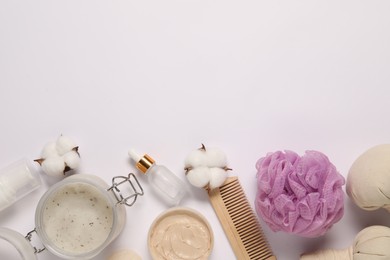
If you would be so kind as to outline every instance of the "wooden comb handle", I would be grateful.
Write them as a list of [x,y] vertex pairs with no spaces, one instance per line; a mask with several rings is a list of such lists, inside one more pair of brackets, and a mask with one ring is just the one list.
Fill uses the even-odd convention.
[[208,190],[209,199],[217,215],[227,237],[238,260],[261,259],[276,260],[276,258],[273,254],[263,233],[260,225],[246,197],[237,177],[228,177],[224,184],[219,188],[212,190]]

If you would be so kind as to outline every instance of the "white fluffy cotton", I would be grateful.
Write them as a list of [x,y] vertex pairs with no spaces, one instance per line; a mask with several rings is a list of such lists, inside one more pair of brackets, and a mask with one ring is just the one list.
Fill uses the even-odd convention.
[[185,167],[191,167],[193,168],[203,166],[207,166],[207,160],[206,155],[204,150],[196,149],[198,150],[191,151],[189,155],[186,157],[185,162]]
[[214,189],[220,187],[225,181],[227,177],[227,160],[226,156],[224,152],[216,148],[207,148],[203,147],[203,148],[192,151],[188,155],[185,160],[185,168],[187,171],[187,178],[190,183],[194,186],[200,188],[207,188]]
[[62,135],[57,139],[56,144],[56,149],[58,153],[58,155],[62,156],[66,154],[66,153],[70,151],[77,146],[73,141],[73,140],[66,136]]
[[63,175],[64,170],[66,166],[64,160],[59,156],[49,156],[43,161],[41,165],[42,169],[46,174],[50,176],[54,176]]
[[63,159],[66,165],[72,169],[74,169],[78,168],[80,163],[80,159],[79,155],[76,151],[72,150],[63,155]]
[[206,158],[206,162],[208,167],[219,167],[221,168],[226,167],[227,163],[227,159],[225,153],[220,150],[221,149],[213,148],[207,148],[206,152],[205,150]]
[[227,177],[227,174],[225,169],[215,167],[214,168],[210,168],[210,176],[209,187],[210,189],[214,189],[219,187],[222,186],[225,181]]
[[44,147],[41,153],[41,158],[35,161],[41,164],[42,169],[47,175],[54,176],[63,176],[66,171],[75,169],[79,166],[80,162],[80,157],[77,151],[77,145],[69,137],[61,135],[55,142],[48,142]]
[[50,142],[46,144],[42,150],[41,154],[41,158],[45,158],[49,157],[54,154],[57,154],[56,143],[57,142]]
[[191,152],[190,153],[187,157],[185,161],[185,165],[186,167],[190,166],[194,168],[197,167],[201,166],[212,167],[218,167],[222,168],[226,166],[227,164],[227,159],[225,153],[219,149],[215,148],[206,148],[205,150],[201,149],[198,149]]
[[208,167],[200,166],[201,167],[192,168],[194,169],[188,171],[187,176],[186,176],[189,182],[194,186],[200,188],[206,187],[208,184],[210,180],[210,170]]

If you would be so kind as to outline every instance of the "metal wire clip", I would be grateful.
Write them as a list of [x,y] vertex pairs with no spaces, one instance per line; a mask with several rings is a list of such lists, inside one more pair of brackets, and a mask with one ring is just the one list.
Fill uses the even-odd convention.
[[[32,242],[33,239],[32,238],[34,233],[37,233],[35,227],[32,231],[28,232],[26,236],[24,237],[30,242]],[[36,254],[40,253],[46,249],[42,244],[43,248],[39,248],[39,249],[33,245],[32,246],[34,250],[34,254]],[[38,235],[37,236],[38,238]],[[35,242],[35,239],[34,240]]]
[[[112,191],[118,201],[117,204],[124,204],[128,206],[132,206],[136,201],[138,196],[143,196],[144,192],[142,187],[137,179],[133,173],[129,173],[127,177],[123,176],[117,176],[112,179],[112,186],[106,191]],[[130,191],[129,195],[123,195],[121,191],[118,187],[119,186],[126,183],[129,183],[130,187],[131,188],[126,190],[130,190]],[[120,180],[119,183],[115,181]]]

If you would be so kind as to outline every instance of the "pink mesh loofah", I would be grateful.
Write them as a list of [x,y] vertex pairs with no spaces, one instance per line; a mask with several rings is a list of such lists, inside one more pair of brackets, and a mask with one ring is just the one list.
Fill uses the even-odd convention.
[[257,212],[269,226],[274,231],[283,231],[296,234],[307,237],[315,237],[323,235],[333,224],[340,220],[343,215],[343,204],[344,194],[342,190],[342,186],[345,182],[344,177],[338,173],[335,167],[324,154],[316,151],[306,151],[305,155],[301,157],[294,152],[290,151],[281,152],[277,151],[259,159],[256,164],[258,189],[255,201],[255,207]]

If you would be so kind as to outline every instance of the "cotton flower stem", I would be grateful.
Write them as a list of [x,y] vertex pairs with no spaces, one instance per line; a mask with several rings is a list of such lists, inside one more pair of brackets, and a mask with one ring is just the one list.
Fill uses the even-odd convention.
[[78,155],[80,158],[80,153],[78,152],[79,148],[79,146],[77,146],[73,148],[72,151],[75,151]]
[[204,144],[202,142],[201,146],[202,145],[201,149],[200,147],[199,150],[206,151],[206,148]]
[[69,166],[65,164],[65,167],[63,173],[65,176],[66,172],[67,172],[71,170],[72,170]]
[[42,165],[42,164],[45,159],[41,158],[39,159],[35,159],[34,161],[38,163],[40,164],[38,165]]
[[190,170],[191,171],[193,168],[194,167],[186,167],[185,169],[184,167],[185,173],[186,176]]

